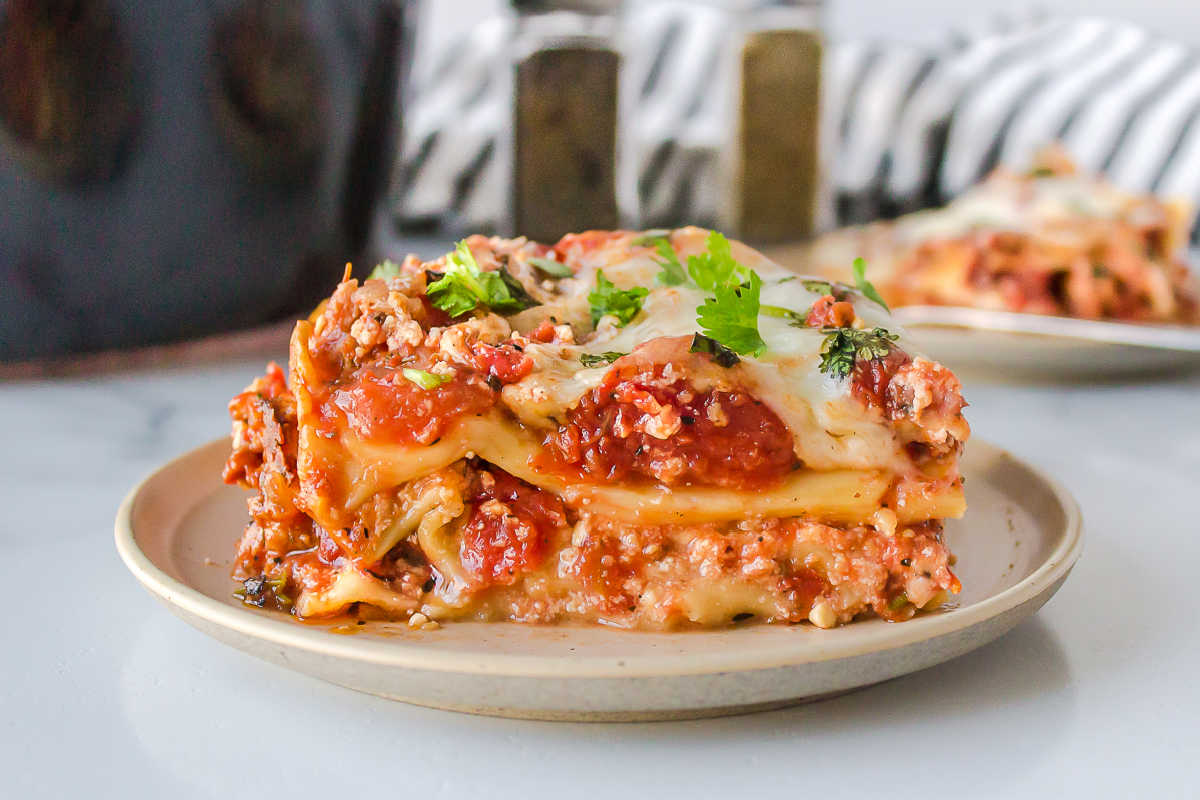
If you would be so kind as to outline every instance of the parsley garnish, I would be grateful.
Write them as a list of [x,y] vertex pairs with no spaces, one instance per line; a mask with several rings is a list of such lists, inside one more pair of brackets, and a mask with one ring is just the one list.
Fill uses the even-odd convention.
[[532,257],[528,259],[529,263],[544,273],[553,277],[570,277],[574,274],[572,269],[568,266],[552,258],[536,257]]
[[739,354],[759,356],[765,351],[766,345],[758,331],[758,318],[760,311],[761,278],[751,270],[746,284],[717,286],[713,288],[714,297],[705,299],[704,305],[697,308],[697,320],[704,333]]
[[702,290],[713,291],[719,287],[726,287],[744,284],[749,281],[752,271],[740,264],[733,258],[729,241],[725,236],[713,230],[707,237],[707,252],[688,257],[687,270],[694,283]]
[[658,262],[663,267],[656,277],[656,282],[661,285],[670,286],[680,285],[686,283],[688,276],[686,270],[680,262],[671,244],[664,238],[659,238],[656,243],[656,251],[663,260]]
[[518,304],[516,308],[508,309],[498,307],[494,305],[492,307],[502,311],[509,310],[514,312],[540,304],[534,298],[530,296],[521,283],[503,267],[498,273],[487,273],[491,274],[499,274],[501,280],[508,291],[512,302]]
[[627,354],[625,353],[613,351],[608,351],[597,354],[585,353],[581,354],[580,359],[583,366],[589,368],[611,363]]
[[835,295],[834,287],[830,281],[824,281],[807,279],[802,281],[802,284],[806,290],[816,293],[823,296],[828,295]]
[[732,350],[714,339],[698,333],[694,335],[689,351],[695,353],[709,353],[718,365],[725,367],[731,367],[740,362],[738,355]]
[[426,390],[431,390],[439,387],[451,381],[451,376],[435,374],[427,371],[413,368],[404,368],[402,371],[403,376],[408,380]]
[[401,276],[401,266],[390,260],[386,259],[376,266],[369,275],[367,279],[381,279],[385,280]]
[[865,275],[866,263],[864,259],[860,257],[855,259],[852,266],[857,288],[862,292],[864,296],[882,306],[885,310],[890,312],[890,309],[871,282],[866,280]]
[[760,313],[767,316],[787,319],[794,326],[799,326],[805,324],[807,317],[807,313],[803,314],[783,307],[765,304],[760,305]]
[[689,257],[687,266],[688,274],[697,286],[712,293],[713,297],[705,299],[704,304],[696,309],[698,322],[705,334],[738,354],[758,356],[765,351],[766,345],[758,331],[758,321],[762,281],[755,272],[740,264],[733,258],[729,242],[722,234],[714,231],[708,235],[706,253]]
[[446,271],[435,281],[427,286],[426,293],[431,303],[454,317],[470,312],[479,305],[503,313],[513,313],[538,304],[526,292],[519,282],[504,270],[488,271],[481,270],[465,241],[459,241],[454,253],[446,258]]
[[588,296],[593,325],[598,324],[601,318],[607,315],[616,316],[621,328],[626,325],[639,313],[649,290],[641,286],[626,290],[619,289],[605,277],[601,270],[596,271],[596,287]]
[[892,343],[900,338],[880,326],[869,331],[850,328],[822,328],[821,332],[826,336],[820,352],[821,356],[819,370],[836,378],[844,378],[851,372],[857,360],[873,360],[886,357],[892,348]]

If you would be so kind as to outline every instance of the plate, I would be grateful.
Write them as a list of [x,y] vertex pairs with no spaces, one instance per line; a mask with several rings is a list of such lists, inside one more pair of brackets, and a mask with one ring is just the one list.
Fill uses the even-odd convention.
[[794,626],[750,624],[717,630],[653,633],[594,627],[536,626],[511,623],[449,623],[435,631],[411,631],[404,623],[301,623],[284,614],[246,607],[232,596],[231,558],[247,516],[245,491],[219,482],[229,443],[223,438],[168,463],[132,490],[118,511],[114,531],[120,556],[139,581],[181,618],[217,639],[267,661],[363,692],[427,706],[510,717],[582,720],[642,720],[716,716],[794,704],[877,683],[949,660],[995,639],[1035,612],[1063,583],[1082,550],[1081,518],[1075,501],[1053,480],[994,446],[973,439],[963,463],[970,508],[966,519],[947,524],[947,540],[958,557],[957,572],[965,589],[952,606],[898,624],[870,618],[828,631],[804,624]]
[[1200,327],[1124,323],[946,306],[907,306],[894,309],[892,313],[918,347],[953,369],[964,371],[988,371],[999,374],[1062,378],[1119,376],[1200,368]]

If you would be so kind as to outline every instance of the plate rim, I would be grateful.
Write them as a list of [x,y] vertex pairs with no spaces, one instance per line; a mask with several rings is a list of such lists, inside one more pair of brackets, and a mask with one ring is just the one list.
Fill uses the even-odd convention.
[[1137,347],[1183,353],[1200,353],[1200,326],[1126,322],[1110,320],[1097,320],[960,306],[913,305],[893,308],[893,315],[902,327],[910,329],[929,328],[966,330],[1016,334],[1038,337],[1049,337],[1111,345]]
[[[228,446],[228,437],[221,437],[184,453],[155,468],[131,488],[119,506],[114,523],[114,541],[121,560],[139,582],[173,612],[192,622],[192,617],[246,637],[331,658],[396,668],[498,677],[576,679],[615,678],[659,678],[776,669],[882,653],[961,632],[1017,608],[1055,586],[1068,575],[1083,551],[1083,518],[1077,501],[1059,481],[1005,449],[975,437],[971,449],[988,451],[990,456],[1007,458],[1039,480],[1063,511],[1064,523],[1055,547],[1028,576],[1006,589],[951,613],[922,616],[888,627],[892,631],[884,645],[856,639],[815,642],[808,636],[820,636],[825,631],[809,631],[806,627],[778,626],[799,637],[793,645],[773,648],[769,653],[705,653],[702,659],[686,653],[627,656],[574,656],[569,660],[544,656],[428,648],[418,641],[364,639],[334,634],[324,626],[302,624],[290,618],[279,618],[219,601],[166,573],[138,546],[132,518],[135,506],[152,483],[191,461]],[[520,623],[478,623],[515,626]]]

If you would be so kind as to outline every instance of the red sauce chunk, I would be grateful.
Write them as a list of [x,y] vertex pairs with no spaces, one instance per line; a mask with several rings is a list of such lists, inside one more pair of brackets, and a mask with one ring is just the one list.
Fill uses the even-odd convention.
[[567,564],[564,571],[567,576],[578,579],[584,588],[593,595],[595,602],[605,611],[612,613],[623,611],[635,611],[636,599],[623,589],[627,579],[636,572],[636,565],[627,558],[623,558],[619,541],[614,536],[589,536],[577,549],[578,555]]
[[460,371],[452,381],[432,389],[425,389],[406,378],[401,370],[379,367],[360,369],[349,382],[333,388],[320,408],[324,427],[328,431],[343,414],[347,425],[362,439],[395,443],[429,445],[437,441],[460,416],[482,413],[495,403],[495,394],[481,377]]
[[579,233],[572,233],[564,235],[553,247],[553,252],[561,262],[570,264],[576,260],[600,249],[619,239],[629,236],[627,232],[622,231],[590,230]]
[[810,609],[815,599],[829,586],[829,582],[814,571],[806,567],[800,567],[781,579],[782,587],[786,594],[790,605],[801,610]]
[[522,351],[519,346],[511,343],[498,346],[477,342],[471,346],[474,367],[483,374],[504,384],[514,383],[529,375],[532,371],[534,366],[533,360]]
[[465,569],[483,584],[512,584],[523,574],[535,569],[541,565],[550,549],[550,538],[559,529],[566,525],[567,521],[562,501],[554,495],[532,486],[500,470],[481,470],[473,481],[470,516],[461,533],[460,558]]
[[911,361],[911,357],[902,350],[894,348],[883,359],[859,359],[856,363],[851,376],[851,390],[854,396],[869,408],[885,408],[887,404],[887,392],[889,383],[899,369]]
[[826,327],[848,327],[854,322],[856,315],[853,304],[847,301],[839,301],[832,295],[824,295],[812,304],[804,323],[809,327],[821,328]]
[[772,411],[748,393],[737,391],[696,391],[682,380],[664,381],[660,365],[647,372],[628,374],[630,368],[613,368],[600,386],[585,395],[569,416],[569,421],[543,442],[549,463],[538,464],[541,468],[573,470],[593,480],[618,480],[640,475],[669,485],[688,484],[750,488],[772,484],[798,466],[790,431]]

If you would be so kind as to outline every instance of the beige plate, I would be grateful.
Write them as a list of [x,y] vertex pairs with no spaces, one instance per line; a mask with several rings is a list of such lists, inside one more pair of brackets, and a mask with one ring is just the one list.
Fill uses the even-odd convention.
[[1200,368],[1200,328],[1087,320],[1022,313],[942,306],[911,306],[894,309],[894,315],[920,349],[957,371],[989,370],[996,374],[1062,378],[1115,376]]
[[947,533],[964,589],[953,607],[895,625],[871,618],[830,631],[807,625],[747,625],[719,630],[657,634],[601,628],[452,623],[436,631],[413,631],[398,623],[370,623],[349,634],[333,632],[338,623],[302,624],[285,615],[245,607],[231,595],[230,560],[246,518],[246,492],[220,484],[219,473],[229,445],[221,439],[170,462],[133,489],[118,511],[115,528],[117,550],[133,574],[177,615],[213,637],[259,657],[353,689],[428,706],[515,717],[587,720],[633,720],[712,716],[792,704],[883,681],[951,659],[995,639],[1035,612],[1060,587],[1082,550],[1081,518],[1076,503],[1058,484],[999,449],[978,440],[971,441],[964,464],[970,510],[966,519],[948,524]]

